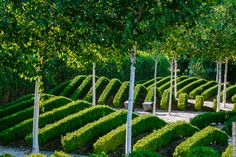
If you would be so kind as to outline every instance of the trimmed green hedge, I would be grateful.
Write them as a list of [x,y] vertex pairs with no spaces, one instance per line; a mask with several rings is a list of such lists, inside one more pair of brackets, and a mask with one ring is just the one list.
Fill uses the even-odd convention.
[[72,155],[66,153],[61,151],[55,151],[54,154],[50,155],[50,157],[72,157]]
[[116,79],[112,79],[108,84],[100,96],[98,100],[98,104],[105,105],[111,105],[112,103],[112,101],[115,95],[115,93],[117,93],[121,85],[121,84],[120,80]]
[[228,146],[222,154],[222,157],[232,157],[232,145],[231,144],[229,145]]
[[202,110],[202,107],[204,103],[204,99],[203,96],[198,95],[194,98],[196,98],[195,101],[195,106],[194,104],[195,110],[200,111]]
[[195,81],[191,83],[190,83],[179,90],[178,90],[177,95],[178,97],[181,93],[185,93],[190,94],[188,93],[194,90],[194,89],[207,82],[207,81],[203,79],[200,79]]
[[[125,143],[126,131],[126,124],[124,124],[113,130],[104,136],[100,137],[93,146],[95,152],[100,152],[102,151],[107,152],[111,152],[116,150],[119,146],[124,144]],[[166,122],[155,116],[147,114],[136,118],[132,120],[132,136],[134,137],[140,134],[147,132],[149,132],[155,129],[158,129],[166,125]]]
[[195,132],[199,131],[200,130],[196,127],[190,124],[183,122],[177,122],[175,123],[169,124],[162,128],[153,132],[135,143],[133,147],[133,150],[148,150],[155,151],[160,149],[161,148],[168,146],[169,143],[176,140],[180,139],[180,138],[192,136]]
[[[99,120],[88,124],[77,130],[71,133],[65,134],[67,135],[63,137],[61,141],[62,145],[62,148],[67,152],[71,152],[77,149],[82,148],[87,144],[90,142],[95,140],[104,135],[113,129],[117,127],[126,122],[127,115],[127,111],[125,110],[119,110],[117,111],[112,113],[99,119]],[[132,116],[135,117],[137,116]]]
[[[163,93],[160,103],[160,108],[165,110],[168,109],[169,100],[169,96],[170,94],[169,89],[166,89]],[[176,105],[176,100],[174,96],[174,94],[172,94],[172,106],[175,105]]]
[[123,107],[124,101],[126,101],[128,98],[129,86],[129,82],[127,81],[125,82],[123,82],[121,86],[115,96],[113,100],[113,106],[116,107]]
[[[149,80],[143,83],[142,85],[147,88],[149,86],[153,84],[154,83],[154,79],[150,79],[152,80]],[[158,81],[162,79],[164,77],[156,77],[156,81]]]
[[62,83],[51,89],[47,92],[48,94],[59,95],[62,91],[71,81],[72,80],[68,80],[68,81]]
[[74,93],[71,97],[72,100],[83,99],[83,97],[87,94],[90,89],[91,85],[92,87],[92,81],[93,77],[94,76],[90,75],[85,79],[84,79],[80,86],[76,89]]
[[184,141],[179,144],[175,149],[175,152],[173,153],[173,157],[187,157],[188,154],[191,149],[192,148],[196,146],[207,146],[211,144],[211,143],[223,145],[221,146],[227,146],[228,142],[228,135],[224,132],[219,129],[214,127],[209,126],[196,133],[192,136],[188,138]]
[[[88,102],[80,101],[75,101],[77,102],[72,102],[66,105],[44,113],[39,115],[39,128],[41,128],[45,126],[47,124],[49,124],[61,119],[71,114],[73,114],[91,106],[92,106],[92,104]],[[31,118],[24,121],[23,121],[16,125],[12,127],[7,129],[0,133],[0,137],[3,136],[6,138],[6,143],[16,140],[20,138],[23,138],[28,134],[32,132],[33,122],[33,118]],[[8,137],[11,136],[13,137]]]
[[[109,82],[109,79],[105,77],[103,77],[103,76],[99,78],[96,82],[96,97],[99,98],[99,96],[100,96],[102,92],[105,88]],[[92,102],[93,90],[92,86],[89,91],[85,97],[84,100],[90,102]]]
[[59,94],[62,96],[70,97],[75,91],[82,82],[86,77],[87,76],[81,75],[76,77],[64,88],[64,90]]
[[15,156],[11,154],[7,154],[5,153],[1,155],[0,156],[1,157],[15,157]]
[[[14,114],[12,114],[8,116],[4,117],[0,119],[0,131],[4,131],[3,130],[13,126],[27,119],[32,117],[34,109],[33,105],[32,107],[30,107],[21,111],[19,111]],[[54,97],[50,99],[43,102],[40,106],[40,113],[41,113],[52,110],[53,109],[56,107],[59,107],[64,105],[70,102],[71,102],[71,100],[67,98],[59,96],[58,97]]]
[[209,147],[203,146],[197,146],[192,148],[191,148],[188,153],[187,156],[188,157],[200,157],[198,156],[203,157],[221,157],[218,151],[208,146]]
[[13,101],[6,104],[0,105],[0,109],[4,109],[5,108],[19,103],[20,102],[27,100],[34,97],[34,94],[28,94],[26,95],[25,95]]
[[128,157],[163,157],[155,152],[150,151],[146,150],[136,150],[138,151],[134,151],[130,153]]
[[186,93],[182,93],[179,95],[178,104],[177,105],[178,109],[183,110],[185,109],[188,104],[188,94]]
[[199,79],[195,78],[196,77],[190,77],[188,78],[187,78],[182,81],[178,83],[177,84],[177,89],[180,90],[184,87],[188,85],[188,84],[193,82]]
[[[109,114],[110,113],[114,112],[114,110],[106,106],[102,106],[96,105],[98,106],[93,106],[77,113],[75,114],[70,115],[54,123],[47,125],[39,130],[38,139],[39,139],[39,143],[46,143],[49,141],[59,137],[66,134],[68,132],[74,131],[75,130],[81,127],[102,117]],[[24,139],[28,142],[26,143],[31,143],[32,139],[32,134],[30,134]]]
[[209,112],[201,114],[196,116],[192,119],[191,120],[191,124],[196,126],[201,129],[207,126],[212,124],[213,123],[223,123],[229,119],[234,116],[236,116],[236,112],[232,111],[230,112]]
[[231,137],[232,133],[232,122],[236,122],[236,116],[233,116],[233,117],[224,122],[224,126],[223,130],[227,132]]
[[[169,77],[165,77],[156,82],[156,86],[157,88],[164,84],[165,84],[165,83],[170,81],[170,77],[168,76]],[[154,87],[154,81],[153,84],[152,84],[145,88],[147,88],[147,90],[148,90],[153,87]]]
[[[217,95],[218,85],[216,85],[206,90],[201,94],[204,98],[204,100],[208,100],[208,99],[213,97]],[[221,90],[223,87],[223,82],[221,85]]]
[[234,103],[236,103],[236,94],[232,96],[231,101]]
[[46,155],[39,153],[37,154],[31,154],[25,157],[48,157]]
[[[229,97],[229,99],[234,95],[236,94],[236,85],[233,85],[226,88],[226,95],[228,99]],[[223,89],[220,94],[221,94],[221,100],[223,96]]]
[[148,93],[146,88],[142,85],[141,84],[137,84],[135,87],[134,92],[134,99],[133,97],[134,102],[133,105],[134,107],[140,105],[138,106],[142,106],[142,104],[137,104],[140,102],[143,103],[144,100],[147,94]]
[[214,81],[209,81],[205,83],[206,84],[201,85],[190,92],[189,95],[191,99],[196,99],[194,98],[198,95],[201,95],[206,89],[210,88],[215,85],[216,85],[216,82]]
[[[167,82],[159,87],[158,89],[159,89],[161,93],[165,92],[163,91],[169,88],[170,86],[170,81]],[[177,86],[178,88],[178,82],[180,82],[188,78],[188,76],[181,76],[176,78]],[[172,82],[173,84],[174,86],[174,78]]]
[[[154,100],[154,89],[152,88],[151,87],[148,91],[147,96],[146,94],[145,102],[153,102]],[[160,91],[159,92],[158,88],[156,88],[156,93],[157,99],[159,99],[160,102],[162,95]]]

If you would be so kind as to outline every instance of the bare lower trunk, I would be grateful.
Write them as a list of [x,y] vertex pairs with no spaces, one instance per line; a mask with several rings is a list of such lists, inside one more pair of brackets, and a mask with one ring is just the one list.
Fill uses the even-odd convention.
[[170,92],[169,99],[169,103],[168,112],[170,115],[171,110],[172,100],[172,91],[173,81],[172,83],[173,79],[173,58],[171,61],[171,72],[170,85],[170,90],[169,94]]
[[220,99],[221,85],[222,80],[221,79],[222,65],[221,61],[219,64],[219,71],[218,75],[219,73],[218,77],[219,81],[218,79],[218,88],[217,101],[217,107],[216,112],[219,112],[220,110]]
[[156,110],[156,82],[157,68],[157,57],[155,61],[155,65],[154,78],[154,98],[153,109],[153,113],[155,116]]
[[175,72],[174,77],[174,94],[176,100],[177,98],[177,60],[178,59],[174,58],[174,74]]
[[226,91],[227,85],[227,80],[228,66],[228,60],[226,57],[225,64],[224,78],[224,82],[223,97],[223,106],[226,107],[226,101],[227,95]]
[[219,80],[219,63],[217,61],[216,68],[216,82],[220,81]]
[[92,84],[93,88],[93,93],[92,104],[95,105],[96,105],[96,81],[95,68],[95,63],[93,63],[93,80]]

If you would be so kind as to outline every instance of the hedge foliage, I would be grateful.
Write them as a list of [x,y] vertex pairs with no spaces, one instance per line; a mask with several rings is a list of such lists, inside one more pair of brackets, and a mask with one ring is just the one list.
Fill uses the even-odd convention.
[[188,94],[196,88],[203,84],[207,82],[205,79],[201,79],[194,81],[185,86],[179,90],[178,89],[177,96],[178,96],[182,93],[187,93]]
[[194,106],[195,110],[200,111],[202,110],[202,107],[204,103],[204,99],[203,96],[197,95],[195,98],[195,105]]
[[[115,111],[110,108],[105,106],[101,106],[97,105],[98,106],[93,106],[77,113],[75,114],[70,115],[54,123],[47,125],[39,130],[38,139],[39,139],[39,143],[46,143],[51,140],[55,140],[54,139],[66,134],[68,132],[74,131],[75,130],[89,123],[99,119],[100,118]],[[25,138],[25,139],[27,143],[31,143],[32,139],[32,133]]]
[[[96,96],[98,99],[100,95],[106,86],[109,82],[109,79],[103,76],[99,78],[96,82],[96,88],[95,86],[96,90]],[[91,87],[89,91],[85,97],[84,100],[87,101],[92,102],[93,92],[93,88]]]
[[[169,81],[170,81],[170,77],[168,76],[169,77],[165,77],[156,82],[156,86],[157,88]],[[148,90],[153,87],[154,87],[154,83],[150,85],[147,87],[147,91]]]
[[[163,93],[164,91],[165,90],[170,87],[170,81],[169,81],[165,83],[159,87],[160,92]],[[178,87],[178,82],[180,82],[188,78],[187,76],[181,76],[176,78],[177,85]],[[172,82],[174,85],[174,78]]]
[[[201,94],[204,98],[204,100],[208,100],[208,99],[213,97],[217,95],[218,85],[214,85],[213,87],[209,88],[206,90]],[[223,82],[221,85],[221,90],[223,87]]]
[[[33,106],[31,107],[30,107],[21,111],[19,111],[14,114],[12,114],[8,116],[4,117],[0,119],[0,131],[4,131],[3,130],[13,126],[27,119],[32,117],[34,108]],[[71,102],[71,100],[67,98],[59,96],[58,97],[54,97],[50,99],[43,102],[40,106],[40,113],[42,113],[46,111],[49,111],[55,108],[55,107],[59,107],[64,105],[70,102]]]
[[168,146],[169,143],[176,140],[180,139],[180,138],[192,136],[195,132],[199,131],[200,130],[196,127],[190,124],[183,122],[178,122],[170,124],[162,128],[153,132],[145,137],[136,142],[133,147],[133,150],[148,150],[155,151],[160,149],[161,148]]
[[121,86],[115,96],[113,100],[113,103],[114,107],[122,107],[125,100],[126,101],[128,99],[129,83],[128,81],[124,82],[123,82]]
[[61,151],[55,151],[54,154],[50,155],[50,157],[72,157],[72,155],[66,153]]
[[233,103],[236,103],[236,94],[234,94],[231,99]]
[[232,111],[230,112],[209,112],[201,114],[196,116],[192,119],[191,120],[191,124],[196,126],[201,129],[207,126],[212,124],[213,123],[223,123],[229,119],[234,116],[236,116],[236,112]]
[[83,99],[83,97],[87,94],[90,89],[91,85],[92,87],[92,81],[93,77],[92,75],[88,75],[90,76],[86,76],[88,77],[84,79],[80,86],[76,89],[74,93],[71,97],[72,100]]
[[[154,100],[154,87],[149,89],[145,99],[145,102],[153,102]],[[159,101],[161,100],[162,95],[158,88],[156,88],[156,96]]]
[[148,92],[146,88],[142,85],[141,84],[137,84],[135,87],[134,92],[134,96],[133,101],[134,99],[133,105],[134,107],[140,105],[138,106],[142,106],[142,104],[137,104],[141,102],[141,103],[145,101],[144,100]]
[[163,157],[155,152],[150,151],[146,150],[136,150],[138,151],[134,151],[130,153],[128,157]]
[[236,122],[236,116],[233,116],[233,117],[224,122],[224,126],[223,130],[225,131],[230,135],[232,135],[232,122]]
[[[48,124],[52,123],[65,117],[69,115],[80,111],[91,106],[92,106],[92,104],[88,102],[82,101],[75,101],[77,102],[72,102],[66,105],[44,113],[39,115],[39,128],[41,128]],[[4,134],[2,131],[2,134],[9,140],[11,140],[7,142],[15,141],[14,140],[25,137],[26,135],[31,133],[32,132],[33,122],[33,118],[30,118],[4,131]],[[11,135],[15,136],[10,138],[7,136],[13,136]]]
[[[226,88],[226,94],[227,98],[231,98],[232,96],[236,94],[236,85],[233,85]],[[220,92],[221,95],[221,99],[223,96],[223,91],[221,91],[221,94]]]
[[105,105],[105,104],[110,105],[111,105],[112,101],[109,100],[113,100],[113,99],[115,95],[118,91],[121,85],[121,84],[120,80],[116,79],[112,79],[108,84],[104,90],[103,91],[98,100],[98,104]]
[[28,94],[26,95],[25,95],[13,101],[6,104],[0,105],[0,109],[4,109],[5,108],[19,103],[20,102],[27,100],[34,97],[34,94]]
[[194,77],[191,77],[187,78],[182,81],[178,83],[177,84],[177,89],[180,90],[184,87],[188,85],[188,84],[197,80],[198,80],[198,79]]
[[0,156],[1,157],[15,157],[15,156],[11,154],[7,154],[5,153],[1,155]]
[[206,82],[206,83],[201,85],[193,90],[189,93],[189,97],[192,99],[196,99],[194,98],[198,95],[201,95],[206,89],[210,88],[215,85],[216,85],[216,82],[214,81],[210,81]]
[[96,121],[91,123],[89,123],[81,128],[71,133],[65,134],[67,135],[63,137],[61,141],[62,145],[62,148],[67,152],[72,152],[77,149],[82,148],[90,142],[95,140],[104,135],[113,129],[114,129],[119,126],[126,122],[127,115],[127,111],[125,110],[119,110],[117,111],[112,113],[108,115],[103,117]]
[[[113,130],[104,136],[100,137],[94,144],[93,146],[95,152],[99,152],[103,151],[106,152],[110,152],[115,151],[118,147],[119,146],[125,143],[126,131],[126,124],[124,124]],[[166,122],[155,116],[151,115],[143,115],[132,120],[132,136],[134,137],[142,133],[149,132],[155,129],[158,129],[166,125]]]
[[179,95],[178,104],[177,105],[178,109],[183,110],[185,109],[188,104],[188,94],[186,93],[182,93]]
[[62,91],[71,81],[72,80],[67,80],[69,81],[66,81],[62,83],[51,89],[47,92],[48,94],[59,95]]
[[46,155],[39,153],[37,154],[31,154],[25,157],[48,157]]
[[86,77],[87,76],[81,75],[76,77],[63,89],[63,91],[59,94],[62,96],[70,97],[75,91],[82,82]]
[[[152,80],[149,80],[143,83],[142,85],[147,88],[149,86],[153,84],[154,83],[154,79],[150,79]],[[162,79],[164,77],[156,77],[156,81],[158,81]]]
[[[170,94],[169,89],[166,89],[163,93],[160,103],[160,108],[165,110],[168,109],[169,100],[169,96]],[[172,107],[174,103],[175,104],[176,104],[176,100],[174,96],[174,94],[172,94]]]
[[219,129],[214,127],[209,126],[196,133],[192,136],[188,138],[184,141],[179,144],[175,149],[175,152],[173,153],[173,157],[187,157],[188,154],[191,149],[192,148],[196,146],[207,146],[211,144],[211,143],[218,144],[225,146],[228,144],[228,138],[227,134]]
[[229,145],[228,146],[222,154],[222,157],[232,157],[232,145],[231,144]]
[[188,153],[187,156],[188,157],[200,157],[198,156],[203,157],[221,157],[218,151],[208,146],[209,147],[203,146],[197,146],[192,148],[191,148]]

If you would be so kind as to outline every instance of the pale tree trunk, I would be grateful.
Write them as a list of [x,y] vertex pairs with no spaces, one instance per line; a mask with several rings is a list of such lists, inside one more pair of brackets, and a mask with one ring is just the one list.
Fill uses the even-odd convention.
[[175,56],[174,61],[174,76],[175,74],[174,79],[174,95],[176,100],[177,98],[177,59]]
[[92,104],[95,105],[96,105],[96,81],[95,68],[95,63],[93,63],[93,76],[92,85],[93,91]]
[[34,104],[34,108],[33,123],[33,146],[32,153],[35,153],[33,154],[39,153],[38,135],[38,130],[39,116],[39,112],[40,98],[39,87],[40,79],[39,76],[36,80],[35,85],[35,89]]
[[223,106],[226,107],[226,101],[227,95],[226,91],[227,85],[227,80],[228,66],[228,60],[226,57],[225,64],[224,78],[224,82],[223,97]]
[[131,55],[131,64],[132,62],[130,69],[130,79],[129,92],[128,109],[127,117],[126,130],[126,138],[125,153],[127,157],[131,152],[132,138],[131,139],[132,135],[132,118],[133,102],[134,89],[135,73],[135,69],[134,65],[135,61],[136,47],[136,42],[135,45],[134,44],[132,50],[134,54],[133,55],[132,57]]
[[173,58],[171,61],[171,72],[170,85],[170,90],[169,94],[170,92],[169,97],[169,104],[168,109],[168,113],[169,115],[171,111],[172,99],[172,90],[173,82],[172,84],[173,78]]
[[156,98],[157,100],[156,95],[156,84],[157,70],[157,64],[158,56],[155,61],[155,65],[154,78],[154,97],[153,108],[153,112],[154,116],[156,112]]
[[220,110],[220,99],[221,85],[222,80],[221,77],[222,68],[222,64],[220,61],[219,66],[219,70],[218,75],[219,73],[218,77],[219,81],[218,79],[218,87],[217,102],[217,107],[216,112],[219,112]]
[[219,78],[219,63],[217,61],[216,66],[216,81],[218,84]]

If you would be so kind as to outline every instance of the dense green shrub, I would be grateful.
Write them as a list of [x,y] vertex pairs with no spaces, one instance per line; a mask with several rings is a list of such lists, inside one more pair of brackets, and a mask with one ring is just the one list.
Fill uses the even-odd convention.
[[66,153],[61,151],[55,151],[54,154],[50,155],[50,157],[72,157],[72,155]]
[[[100,151],[109,152],[114,151],[118,148],[117,147],[125,143],[126,131],[126,124],[124,124],[113,130],[104,136],[100,137],[93,145],[95,153],[96,152],[102,152]],[[155,116],[151,115],[143,115],[132,120],[132,136],[134,137],[142,133],[149,132],[155,129],[158,129],[166,125],[166,122],[162,120]]]
[[110,105],[112,104],[112,101],[109,100],[113,100],[113,98],[118,91],[121,85],[121,84],[120,80],[116,79],[112,79],[108,84],[100,96],[98,100],[98,104],[105,105],[105,104]]
[[[167,82],[159,87],[158,88],[161,93],[164,93],[162,92],[170,87],[170,81]],[[180,81],[180,77],[179,77],[175,79],[177,80],[175,81],[179,82]],[[174,80],[172,80],[173,85],[174,84]]]
[[188,85],[188,84],[197,80],[198,80],[198,79],[194,77],[191,77],[187,78],[182,81],[178,83],[177,84],[177,89],[180,90],[184,87]]
[[222,154],[222,157],[232,157],[232,145],[231,144],[229,145],[228,146]]
[[[83,148],[87,143],[95,140],[104,135],[113,129],[126,122],[127,115],[127,111],[125,110],[119,110],[117,111],[112,113],[99,119],[99,120],[88,124],[77,130],[71,133],[65,134],[67,135],[63,137],[61,141],[63,149],[67,152],[71,152],[79,148]],[[136,117],[138,116],[134,116],[132,117]]]
[[[209,88],[206,90],[201,94],[204,98],[204,100],[208,100],[208,99],[213,97],[217,95],[218,85],[214,85],[213,87]],[[221,90],[223,87],[223,82],[221,85]]]
[[235,103],[236,103],[236,94],[234,94],[231,99],[232,102]]
[[[154,101],[154,89],[152,88],[151,87],[148,91],[147,96],[146,94],[145,102],[150,102]],[[156,96],[159,101],[161,100],[162,95],[160,91],[159,92],[158,88],[156,88]]]
[[136,142],[133,147],[133,150],[149,150],[154,151],[158,150],[163,147],[167,146],[170,142],[180,139],[180,138],[192,136],[195,132],[199,131],[200,130],[196,127],[190,124],[183,122],[177,122],[175,123],[169,124],[162,128],[153,132],[145,137]]
[[202,110],[202,107],[204,103],[204,99],[203,96],[197,95],[195,98],[195,106],[194,104],[195,110],[200,111]]
[[144,100],[147,94],[147,90],[143,85],[139,84],[138,83],[135,87],[134,92],[133,105],[136,106],[140,105],[141,107],[142,104],[137,104],[141,102],[142,103]]
[[232,111],[233,112],[209,112],[201,114],[196,116],[192,119],[191,120],[191,124],[196,126],[201,129],[207,126],[212,124],[213,123],[223,123],[229,119],[234,116],[236,116],[236,112]]
[[[228,99],[229,97],[229,99],[234,95],[236,94],[236,85],[233,85],[226,88],[226,95]],[[223,96],[223,89],[220,94],[221,94],[221,100]]]
[[125,81],[127,82],[123,82],[121,86],[115,96],[113,100],[113,103],[114,107],[122,107],[125,100],[126,101],[128,97],[129,86],[129,82]]
[[[45,126],[47,124],[49,124],[61,119],[71,114],[73,114],[91,106],[92,106],[92,104],[88,102],[82,101],[75,101],[77,102],[72,102],[66,105],[55,109],[44,113],[39,115],[39,128],[41,128]],[[3,136],[7,141],[6,140],[7,143],[18,139],[20,138],[24,138],[26,135],[31,133],[32,132],[33,122],[33,118],[29,118],[31,119],[28,119],[19,123],[12,127],[7,129],[0,133],[0,137]]]
[[163,157],[155,152],[150,151],[146,150],[136,150],[138,151],[134,151],[130,153],[128,157]]
[[224,126],[223,130],[225,131],[230,135],[232,135],[232,122],[236,122],[236,116],[233,116],[233,117],[224,122]]
[[58,95],[62,92],[62,91],[71,81],[72,80],[68,80],[68,81],[62,83],[53,88],[46,92],[49,94]]
[[185,93],[189,94],[189,92],[190,92],[201,85],[207,82],[205,81],[207,80],[201,79],[194,81],[191,83],[190,83],[179,90],[178,90],[177,94],[178,98],[181,93]]
[[85,79],[84,79],[80,86],[79,86],[71,97],[72,100],[83,99],[83,98],[87,93],[90,89],[91,85],[92,87],[92,81],[93,77],[94,76],[90,75]]
[[15,156],[11,154],[7,154],[3,153],[5,154],[0,155],[0,157],[15,157]]
[[215,97],[213,100],[213,111],[216,112],[217,108],[217,99]]
[[228,144],[228,137],[226,133],[217,128],[216,128],[209,126],[196,133],[192,136],[188,138],[184,141],[179,144],[175,149],[175,152],[173,153],[173,157],[187,157],[188,154],[191,149],[192,148],[196,146],[207,146],[211,144],[211,143],[218,144],[225,146]]
[[39,153],[37,154],[31,154],[28,156],[26,157],[46,157],[46,155]]
[[61,96],[65,96],[70,97],[75,91],[82,82],[86,77],[87,76],[81,75],[76,77],[63,89],[63,90],[60,94]]
[[[143,83],[142,85],[147,88],[149,86],[153,84],[154,83],[154,79],[150,79],[152,80],[149,80]],[[162,79],[162,77],[156,77],[156,81],[158,81]]]
[[186,93],[181,93],[179,96],[178,102],[177,107],[178,105],[178,109],[183,110],[185,109],[188,104],[188,94]]
[[[169,89],[166,89],[163,93],[160,103],[160,108],[165,110],[168,109],[169,100],[169,96],[170,94]],[[176,104],[176,100],[175,99],[174,94],[172,94],[172,104]]]
[[[96,90],[96,96],[98,99],[100,95],[106,86],[109,82],[109,79],[105,77],[101,77],[97,80],[96,84],[96,88],[95,86]],[[84,99],[86,101],[92,102],[93,90],[93,88],[90,88],[89,92],[87,94]]]
[[6,104],[0,105],[0,109],[4,109],[5,108],[19,103],[20,102],[27,100],[34,97],[34,94],[28,94],[26,95],[25,95],[13,101]]
[[93,153],[88,156],[90,157],[110,157],[104,152],[101,152],[97,153]]
[[[46,143],[49,141],[59,137],[66,134],[68,132],[74,131],[75,130],[87,124],[88,123],[92,122],[110,113],[114,112],[115,111],[110,108],[105,106],[101,106],[97,105],[98,106],[93,106],[77,113],[75,114],[70,115],[54,123],[47,125],[39,130],[38,139],[39,139],[39,143]],[[31,143],[32,139],[32,133],[25,138],[27,142],[27,143]]]
[[216,82],[214,81],[210,81],[206,82],[206,83],[201,85],[190,92],[189,95],[191,99],[196,99],[194,98],[198,95],[201,95],[206,89],[210,88],[215,85],[216,85]]
[[191,148],[188,153],[187,156],[188,157],[220,157],[220,155],[218,151],[210,147],[198,146]]
[[[156,86],[157,88],[164,84],[165,84],[165,83],[170,81],[170,77],[163,77],[163,78],[156,82]],[[148,86],[147,89],[148,90],[154,86],[154,84],[152,84]]]

